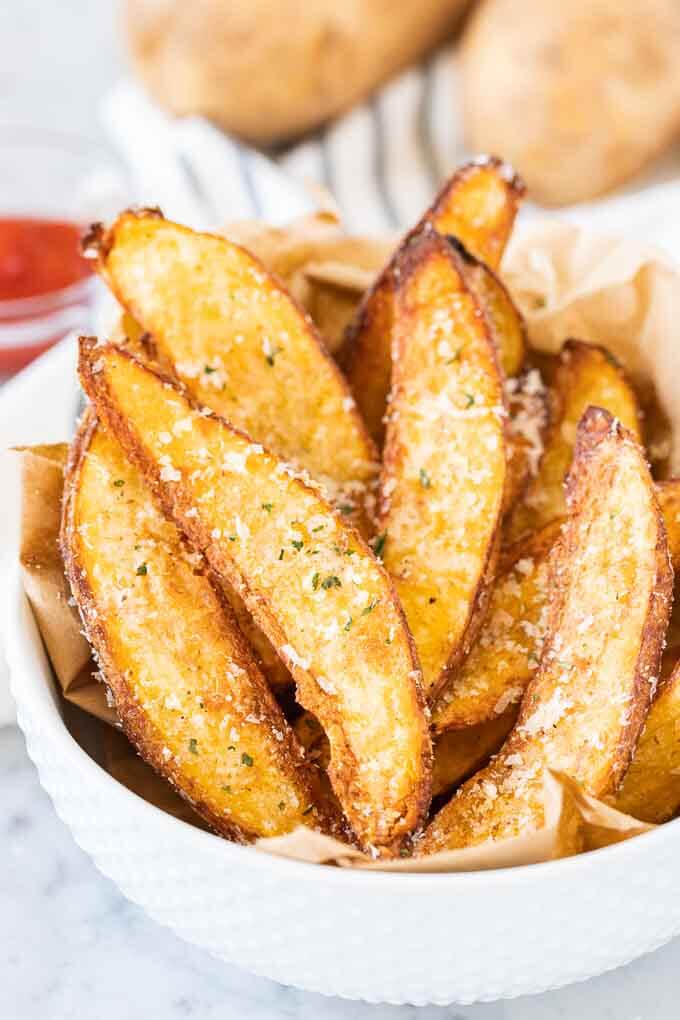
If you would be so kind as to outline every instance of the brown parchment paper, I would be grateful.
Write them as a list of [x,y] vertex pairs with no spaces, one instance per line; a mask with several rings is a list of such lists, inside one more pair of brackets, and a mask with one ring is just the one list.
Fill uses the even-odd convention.
[[[656,252],[640,250],[626,242],[590,238],[585,232],[559,222],[536,227],[512,244],[504,262],[504,277],[526,318],[532,345],[543,351],[556,352],[568,335],[610,347],[639,385],[654,387],[670,424],[673,465],[680,470],[680,346],[676,324],[680,316],[680,273]],[[23,479],[23,507],[20,557],[26,590],[67,707],[64,715],[72,733],[92,757],[129,789],[177,817],[202,825],[188,806],[139,758],[118,728],[116,716],[96,675],[66,583],[57,544],[66,446],[50,445],[21,450]],[[585,794],[569,777],[547,770],[545,781],[545,823],[541,830],[503,841],[427,857],[374,862],[354,849],[303,827],[283,837],[258,841],[257,848],[268,853],[316,863],[394,871],[446,871],[479,870],[539,862],[614,843],[653,828]],[[334,212],[327,210],[286,230],[250,223],[233,225],[224,233],[251,249],[285,281],[316,321],[330,348],[337,351],[343,330],[360,297],[390,253],[394,241],[350,238],[343,234]]]

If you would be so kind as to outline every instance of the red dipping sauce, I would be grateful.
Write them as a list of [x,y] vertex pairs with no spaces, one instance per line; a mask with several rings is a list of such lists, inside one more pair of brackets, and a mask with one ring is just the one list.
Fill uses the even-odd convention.
[[73,329],[82,328],[87,316],[92,295],[91,268],[80,253],[81,225],[65,221],[22,217],[2,217],[0,221],[0,375],[6,376],[22,367]]

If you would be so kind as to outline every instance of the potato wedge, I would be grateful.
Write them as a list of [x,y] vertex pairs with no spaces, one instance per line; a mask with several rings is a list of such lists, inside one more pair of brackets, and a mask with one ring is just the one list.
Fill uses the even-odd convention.
[[660,824],[675,816],[680,808],[680,663],[677,663],[670,677],[662,686],[650,710],[633,759],[619,791],[612,799],[613,805],[618,809],[643,821]]
[[157,211],[124,212],[108,230],[96,225],[85,240],[85,249],[123,307],[152,338],[158,360],[188,386],[193,396],[279,455],[308,470],[349,511],[361,501],[376,472],[375,452],[341,373],[324,348],[310,319],[276,280],[252,255],[223,237],[198,233],[164,219]]
[[411,243],[408,259],[402,263],[395,299],[393,382],[383,466],[380,481],[380,507],[377,529],[383,549],[383,560],[394,581],[420,656],[425,690],[434,698],[447,673],[463,654],[474,633],[494,570],[506,475],[505,415],[502,380],[493,343],[478,304],[464,283],[459,255],[445,239],[430,231]]
[[476,640],[461,667],[449,677],[432,710],[432,726],[436,733],[478,725],[498,717],[522,699],[526,687],[538,666],[547,627],[549,592],[549,562],[551,550],[560,532],[562,522],[557,520],[526,541],[516,544],[503,555],[491,596],[488,611]]
[[420,221],[407,236],[364,297],[350,325],[339,357],[364,420],[373,439],[381,446],[384,436],[383,418],[391,383],[391,355],[395,284],[413,238],[429,228],[443,235],[451,235],[458,239],[469,253],[494,269],[498,267],[524,191],[522,182],[507,165],[496,159],[490,158],[465,164],[449,179]]
[[680,572],[680,479],[674,478],[657,483],[656,489],[658,501],[663,514],[667,532],[667,537],[672,564],[676,575]]
[[[435,733],[479,724],[492,719],[509,704],[519,700],[538,665],[546,626],[549,594],[548,565],[550,552],[564,522],[563,518],[542,527],[540,531],[508,548],[502,555],[486,618],[469,654],[458,671],[450,677],[432,709],[432,727]],[[669,551],[674,569],[680,562],[680,480],[673,479],[656,485],[656,493],[666,528]]]
[[527,689],[517,723],[502,748],[487,768],[471,778],[439,813],[425,832],[419,852],[426,853],[512,836],[542,824],[542,781],[546,765],[568,774],[597,798],[614,793],[627,769],[646,717],[659,670],[672,596],[672,577],[664,526],[644,454],[632,436],[604,410],[590,407],[579,424],[574,462],[567,485],[567,498],[571,514],[551,554],[551,599],[548,630],[539,669]]
[[300,702],[317,716],[329,738],[331,748],[330,779],[351,825],[362,845],[392,852],[421,821],[430,800],[431,749],[415,650],[389,577],[360,537],[324,497],[289,466],[209,411],[198,409],[172,380],[162,377],[120,348],[82,339],[80,355],[80,378],[98,413],[145,476],[167,512],[206,558],[216,573],[236,589],[295,677]]
[[459,730],[441,734],[434,739],[433,748],[433,797],[440,796],[450,791],[487,764],[492,755],[497,752],[516,722],[518,710],[514,705],[504,713],[486,722]]
[[640,441],[640,414],[636,396],[619,365],[604,348],[570,339],[563,346],[550,388],[552,424],[549,429],[537,475],[531,481],[507,523],[505,542],[514,542],[565,514],[564,481],[572,460],[577,426],[587,406],[597,406],[609,411]]
[[87,415],[73,444],[66,476],[61,545],[66,572],[125,732],[144,759],[166,778],[216,831],[240,841],[287,832],[302,823],[328,828],[331,818],[320,794],[319,781],[262,676],[201,555],[188,549],[176,528],[155,507],[137,470],[129,464],[114,437],[99,425],[93,415]]
[[[500,716],[478,726],[469,726],[464,730],[442,734],[434,740],[433,750],[432,796],[436,797],[446,793],[486,764],[493,753],[498,750],[516,721],[518,709],[515,705]],[[323,769],[327,768],[329,757],[329,745],[324,731],[317,719],[310,712],[303,712],[294,722],[293,729],[298,739],[312,761],[316,763]]]

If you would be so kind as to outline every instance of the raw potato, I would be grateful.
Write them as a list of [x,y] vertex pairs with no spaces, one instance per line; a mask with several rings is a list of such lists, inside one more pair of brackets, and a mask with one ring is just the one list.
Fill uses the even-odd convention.
[[680,7],[675,0],[591,0],[587,3],[558,4],[535,0],[523,3],[520,18],[515,0],[482,0],[470,18],[460,47],[464,116],[468,147],[473,150],[501,152],[517,166],[535,200],[550,205],[584,201],[601,194],[630,178],[669,145],[680,129]]
[[150,336],[158,358],[186,383],[193,396],[281,456],[307,469],[315,480],[323,482],[349,513],[362,506],[364,495],[375,474],[375,452],[339,370],[325,350],[310,320],[277,282],[252,255],[222,237],[198,233],[163,219],[158,213],[143,211],[123,213],[108,231],[96,227],[85,244],[116,298]]
[[671,676],[662,687],[651,708],[634,757],[618,795],[613,800],[614,806],[619,810],[651,823],[660,824],[675,816],[680,808],[680,663],[678,663]]
[[447,240],[430,231],[412,242],[402,263],[395,296],[393,380],[381,481],[378,527],[384,564],[392,576],[418,650],[426,691],[433,699],[448,674],[468,648],[483,613],[487,591],[494,574],[506,475],[505,415],[502,379],[490,333],[475,298],[465,285],[460,256]]
[[195,0],[190,6],[176,0],[126,0],[126,26],[134,68],[157,101],[177,114],[200,114],[218,123],[224,129],[259,145],[281,141],[314,129],[364,98],[382,81],[415,61],[452,31],[468,0],[400,0],[398,17],[388,0],[354,0],[341,4],[327,0],[307,0],[306,4],[289,0],[251,0],[247,3],[227,3],[222,0]]
[[505,538],[508,542],[515,542],[565,514],[564,480],[571,463],[578,423],[586,409],[592,405],[608,410],[640,441],[640,411],[635,393],[615,359],[603,348],[570,339],[565,343],[559,357],[550,389],[552,423],[548,431],[537,475],[530,482],[527,489],[508,522]]
[[214,571],[236,589],[295,677],[300,702],[319,719],[331,743],[330,779],[360,844],[384,853],[397,852],[405,837],[420,825],[429,804],[431,777],[431,748],[421,689],[417,656],[389,577],[360,537],[313,487],[286,465],[223,420],[190,402],[173,380],[161,376],[118,347],[81,340],[80,378],[98,413],[145,476],[163,506],[196,548],[201,549]]
[[549,591],[549,560],[551,550],[560,532],[562,521],[547,526],[528,540],[518,543],[504,554],[490,599],[488,612],[470,653],[459,669],[449,677],[432,710],[432,726],[436,733],[477,725],[493,719],[521,700],[527,684],[538,666],[547,626]]
[[574,463],[567,486],[570,517],[551,555],[551,597],[548,628],[539,669],[526,691],[517,723],[501,750],[488,767],[471,778],[435,818],[426,831],[420,849],[423,854],[512,836],[541,825],[543,774],[546,766],[566,773],[594,797],[613,794],[627,770],[646,717],[659,670],[672,597],[673,580],[663,522],[644,454],[631,435],[605,411],[590,407],[579,426]]
[[328,828],[332,815],[321,804],[319,783],[256,664],[201,555],[190,551],[174,526],[155,507],[137,471],[126,460],[116,440],[88,414],[73,443],[66,478],[61,544],[67,574],[126,734],[146,760],[178,790],[216,831],[240,841],[286,832],[303,823]]
[[369,431],[378,445],[382,445],[384,433],[383,421],[391,380],[391,354],[395,288],[402,261],[408,259],[412,240],[429,228],[441,234],[455,236],[470,254],[494,269],[498,267],[525,189],[510,167],[495,158],[467,164],[454,173],[417,225],[406,237],[362,301],[348,329],[340,360]]

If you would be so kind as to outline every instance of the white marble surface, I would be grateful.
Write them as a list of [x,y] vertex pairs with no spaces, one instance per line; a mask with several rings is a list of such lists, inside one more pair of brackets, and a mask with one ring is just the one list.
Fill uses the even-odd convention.
[[[422,1009],[377,1007],[320,998],[257,979],[215,961],[154,924],[119,894],[77,847],[40,788],[20,733],[12,727],[0,731],[0,1019],[7,1020],[172,1020],[247,1017],[251,1020],[282,1018],[376,1020],[577,1020],[676,1020],[679,1014],[680,940],[621,971],[572,988],[534,998],[483,1006]],[[120,71],[120,54],[114,31],[113,5],[106,0],[0,0],[0,121],[45,124],[95,135],[98,130],[96,113],[99,97]]]

